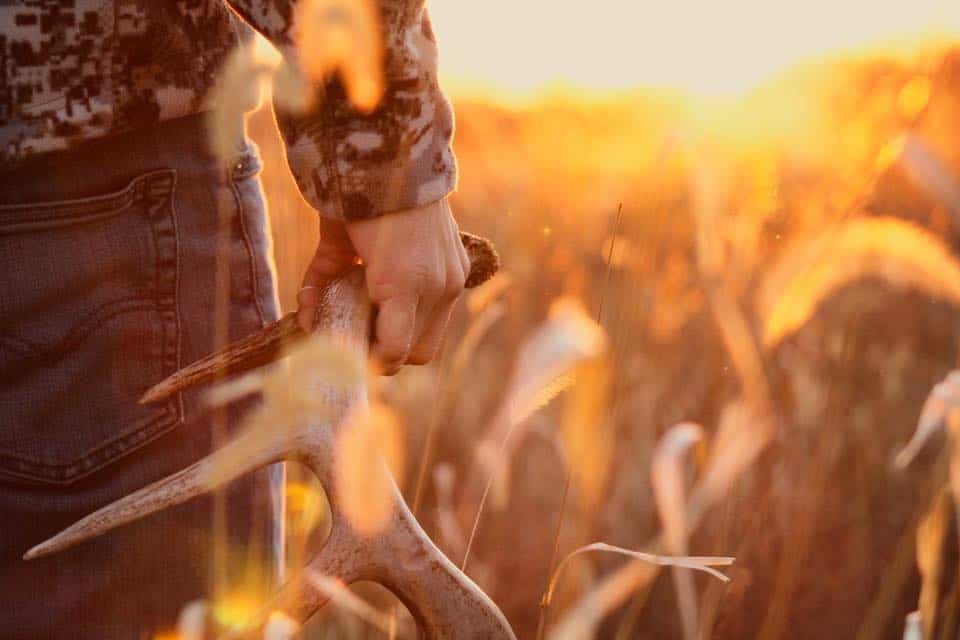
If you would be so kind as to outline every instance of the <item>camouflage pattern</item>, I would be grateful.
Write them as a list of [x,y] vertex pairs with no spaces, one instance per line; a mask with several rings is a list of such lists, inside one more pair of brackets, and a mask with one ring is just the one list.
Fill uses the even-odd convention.
[[[230,52],[237,46],[243,30],[237,15],[285,51],[290,50],[297,1],[291,0],[0,0],[0,172],[32,155],[66,149],[85,140],[151,126],[163,120],[192,114],[211,107],[205,100]],[[436,73],[436,44],[422,0],[377,0],[382,20],[386,90],[380,105],[369,115],[352,110],[340,81],[332,80],[322,90],[323,99],[307,113],[288,113],[278,105],[278,122],[287,147],[289,164],[305,198],[324,216],[359,220],[440,200],[455,187],[456,169],[450,145],[453,132],[452,110],[439,89]]]

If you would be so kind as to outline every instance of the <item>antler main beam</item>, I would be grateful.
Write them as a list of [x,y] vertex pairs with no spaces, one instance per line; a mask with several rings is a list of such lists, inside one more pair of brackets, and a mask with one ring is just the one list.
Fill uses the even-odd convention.
[[[328,540],[305,568],[349,584],[360,579],[377,582],[393,592],[408,608],[427,638],[441,640],[456,638],[511,639],[515,636],[501,612],[482,590],[452,564],[430,540],[404,502],[383,459],[371,456],[369,474],[383,474],[391,489],[391,511],[386,526],[374,535],[363,535],[344,517],[341,497],[335,489],[334,473],[341,461],[336,443],[352,412],[367,410],[366,390],[362,382],[349,388],[328,385],[316,391],[324,396],[330,414],[320,423],[293,425],[293,431],[274,429],[267,433],[248,431],[216,452],[181,471],[92,513],[24,555],[28,559],[53,553],[160,510],[179,504],[272,462],[285,459],[301,460],[314,472],[327,492],[333,524]],[[147,394],[149,399],[166,397],[182,389],[214,379],[223,373],[246,370],[279,358],[290,345],[303,337],[294,319],[286,317],[261,331],[179,372]],[[367,354],[371,306],[365,291],[362,269],[356,268],[324,289],[316,331],[329,334],[363,360]],[[227,635],[231,638],[255,637],[272,611],[281,611],[301,624],[329,599],[303,572],[288,582],[244,629]],[[489,278],[498,269],[498,260],[489,241],[463,233],[462,238],[472,263],[467,285],[474,286]]]

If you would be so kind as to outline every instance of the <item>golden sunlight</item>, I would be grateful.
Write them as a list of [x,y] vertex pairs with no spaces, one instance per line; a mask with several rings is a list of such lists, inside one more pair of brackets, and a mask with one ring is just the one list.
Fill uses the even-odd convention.
[[547,0],[489,0],[481,3],[435,0],[430,7],[443,54],[441,62],[447,86],[455,93],[492,93],[509,98],[528,97],[545,89],[563,88],[594,92],[616,91],[639,86],[662,87],[711,96],[736,96],[790,63],[826,53],[909,47],[960,35],[960,5],[954,0],[913,0],[907,3],[870,0],[811,0],[804,2],[781,0],[677,0],[657,4],[632,0],[596,0],[590,3]]

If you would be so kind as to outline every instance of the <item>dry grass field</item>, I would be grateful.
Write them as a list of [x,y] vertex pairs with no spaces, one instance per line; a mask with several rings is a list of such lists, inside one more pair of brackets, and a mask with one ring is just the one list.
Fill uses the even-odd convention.
[[[906,58],[823,59],[789,69],[737,100],[709,102],[666,92],[639,92],[608,99],[556,96],[515,108],[475,99],[458,100],[456,146],[462,176],[453,204],[462,228],[493,238],[503,256],[504,274],[459,306],[441,361],[383,381],[378,393],[400,416],[404,463],[398,482],[430,535],[457,565],[469,551],[466,571],[499,603],[521,639],[544,635],[575,638],[578,623],[602,638],[901,638],[906,614],[920,608],[927,638],[954,638],[958,631],[957,538],[948,462],[957,444],[938,434],[902,469],[893,460],[914,431],[929,391],[957,365],[960,341],[960,50],[936,49]],[[261,110],[249,124],[266,159],[263,177],[271,213],[282,303],[289,309],[317,235],[314,213],[301,201],[287,175],[269,111]],[[724,583],[700,571],[639,569],[619,553],[583,553],[564,564],[546,608],[544,592],[557,561],[578,547],[599,541],[625,548],[735,557]],[[382,632],[333,606],[312,624],[315,637],[378,637]],[[290,519],[296,524],[316,489],[295,470]],[[359,589],[386,612],[396,607],[381,590]],[[949,399],[932,421],[935,429],[953,425]],[[292,525],[291,550],[304,548],[305,527]]]

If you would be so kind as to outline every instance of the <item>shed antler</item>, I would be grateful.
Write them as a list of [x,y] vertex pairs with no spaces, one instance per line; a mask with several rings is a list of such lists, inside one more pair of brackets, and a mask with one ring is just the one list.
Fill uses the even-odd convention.
[[[302,460],[316,475],[328,494],[333,526],[328,540],[308,563],[306,570],[287,583],[242,631],[227,635],[232,638],[255,637],[273,611],[281,611],[301,624],[329,599],[310,577],[310,570],[348,583],[370,579],[389,589],[407,606],[428,639],[465,638],[514,639],[513,631],[495,604],[433,544],[406,505],[384,461],[375,455],[369,462],[368,474],[383,474],[391,490],[391,512],[386,525],[373,535],[361,535],[343,515],[343,500],[337,493],[334,475],[341,458],[336,445],[353,412],[367,409],[366,390],[362,381],[348,388],[330,384],[316,391],[323,395],[330,413],[319,423],[292,424],[292,430],[249,430],[216,452],[175,474],[100,509],[25,554],[28,559],[50,554],[101,534],[113,528],[208,492],[243,474],[282,459]],[[184,388],[215,379],[224,373],[247,370],[279,358],[291,344],[304,337],[290,315],[266,328],[182,370],[147,393],[146,400],[164,398]],[[365,291],[362,269],[354,269],[324,289],[317,331],[331,335],[359,358],[365,360],[368,346],[371,306]],[[479,237],[461,234],[472,263],[468,286],[480,285],[498,269],[498,260],[490,242]]]

